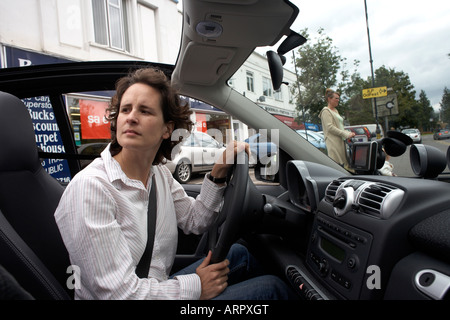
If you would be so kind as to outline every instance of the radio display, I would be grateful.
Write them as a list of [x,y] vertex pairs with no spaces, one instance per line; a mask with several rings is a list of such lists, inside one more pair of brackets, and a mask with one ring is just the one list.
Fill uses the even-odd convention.
[[345,251],[341,248],[337,246],[327,239],[323,237],[321,237],[320,243],[320,247],[327,253],[336,259],[340,262],[344,261],[345,255]]

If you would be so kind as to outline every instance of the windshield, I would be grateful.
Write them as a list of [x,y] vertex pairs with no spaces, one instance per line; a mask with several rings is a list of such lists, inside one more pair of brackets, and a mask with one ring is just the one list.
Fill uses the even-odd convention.
[[[386,20],[386,10],[380,10],[379,4],[369,3],[367,8],[351,1],[337,4],[323,1],[306,2],[293,1],[301,11],[291,29],[307,39],[306,43],[285,54],[286,62],[283,67],[283,82],[279,88],[274,88],[268,66],[268,54],[276,51],[283,39],[273,47],[257,48],[230,80],[229,85],[293,130],[330,156],[330,142],[321,115],[322,108],[331,106],[325,95],[327,87],[338,93],[338,102],[334,110],[342,120],[340,130],[355,133],[361,140],[347,139],[341,134],[347,160],[352,160],[352,143],[375,141],[379,143],[400,133],[411,135],[414,144],[422,144],[436,148],[446,153],[450,144],[448,139],[438,140],[432,135],[442,127],[449,127],[450,118],[442,119],[441,101],[447,101],[449,93],[445,85],[449,83],[444,72],[434,69],[434,63],[429,68],[434,70],[433,77],[441,80],[428,81],[417,73],[416,66],[408,62],[416,53],[405,54],[404,48],[410,46],[410,37],[399,33],[408,28],[395,22],[399,19]],[[383,150],[383,155],[393,166],[397,176],[415,177],[410,160],[411,145],[409,143],[402,154],[389,155]],[[448,54],[442,54],[438,57],[427,49],[428,37],[425,33],[417,36],[418,46],[414,51],[424,49],[423,55],[448,64]],[[420,16],[421,21],[430,25],[434,18],[440,16],[440,8],[431,5],[426,8],[429,17]],[[333,24],[334,8],[340,12],[349,12],[339,25]],[[401,6],[403,19],[419,18],[418,13]],[[380,42],[381,33],[389,29],[398,34]],[[370,73],[369,50],[376,52],[378,60],[371,61],[374,72]],[[327,144],[320,146],[314,133],[322,133]],[[369,39],[367,32],[366,10],[373,32]],[[351,42],[343,40],[341,34],[357,34]],[[385,46],[399,48],[393,53],[383,51]],[[357,129],[343,129],[344,126],[362,126]],[[442,27],[431,25],[437,32],[442,33]],[[371,48],[367,45],[370,40],[375,40]],[[357,42],[359,47],[358,52],[353,51]],[[440,48],[444,45],[438,42],[435,48]],[[450,173],[448,166],[443,173]]]

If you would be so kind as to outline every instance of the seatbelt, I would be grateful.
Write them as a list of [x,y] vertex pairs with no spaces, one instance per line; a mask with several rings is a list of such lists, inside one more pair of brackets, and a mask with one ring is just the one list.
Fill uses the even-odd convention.
[[155,177],[153,174],[152,180],[152,184],[149,198],[147,223],[148,227],[148,234],[146,247],[142,256],[136,268],[135,272],[139,278],[147,278],[151,262],[152,253],[155,235],[156,223],[156,188]]

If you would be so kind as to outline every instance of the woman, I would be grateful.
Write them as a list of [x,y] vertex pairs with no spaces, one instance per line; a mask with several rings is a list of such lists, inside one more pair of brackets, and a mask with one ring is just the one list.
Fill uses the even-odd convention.
[[356,134],[350,131],[344,130],[343,119],[339,114],[337,107],[339,104],[340,94],[331,89],[327,89],[325,95],[326,100],[328,105],[322,109],[319,115],[321,119],[324,133],[328,156],[341,165],[348,168],[348,163],[346,155],[345,140],[354,137]]
[[[215,164],[210,174],[204,179],[200,195],[195,199],[189,197],[163,164],[164,159],[171,159],[171,150],[180,141],[172,141],[171,135],[174,130],[181,129],[190,132],[193,124],[190,119],[191,111],[187,105],[182,105],[179,97],[161,71],[151,68],[139,70],[119,80],[116,86],[116,93],[108,110],[108,119],[111,123],[112,141],[96,160],[75,176],[65,190],[55,214],[55,218],[70,256],[71,263],[79,267],[79,283],[75,285],[75,299],[211,299],[220,295],[235,299],[236,291],[226,289],[231,263],[244,261],[246,267],[253,263],[245,248],[232,249],[229,253],[237,257],[214,264],[210,264],[211,253],[188,272],[182,272],[171,278],[170,273],[177,247],[177,227],[185,232],[199,234],[207,230],[215,219],[225,187],[225,183],[215,183],[213,178],[220,179],[225,177],[231,161],[225,159],[227,155],[235,156],[239,152],[249,152],[248,144],[230,143],[220,162]],[[136,274],[136,266],[144,252],[147,240],[147,212],[150,190],[156,187],[157,216],[154,246],[148,277],[139,278]],[[273,284],[276,291],[278,282],[270,277],[262,282]],[[229,290],[232,296],[224,295]]]

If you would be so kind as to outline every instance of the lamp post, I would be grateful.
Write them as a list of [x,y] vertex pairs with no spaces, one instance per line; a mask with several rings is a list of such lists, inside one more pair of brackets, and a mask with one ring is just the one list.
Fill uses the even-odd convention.
[[[373,60],[372,56],[371,47],[370,37],[368,20],[367,5],[366,0],[364,0],[365,12],[366,23],[368,40],[369,54],[371,70],[372,84],[373,89],[375,86],[374,76],[373,65]],[[373,98],[374,107],[376,124],[376,128],[377,140],[378,138],[379,140],[381,131],[379,127],[378,116],[378,110],[376,100],[376,98]]]

